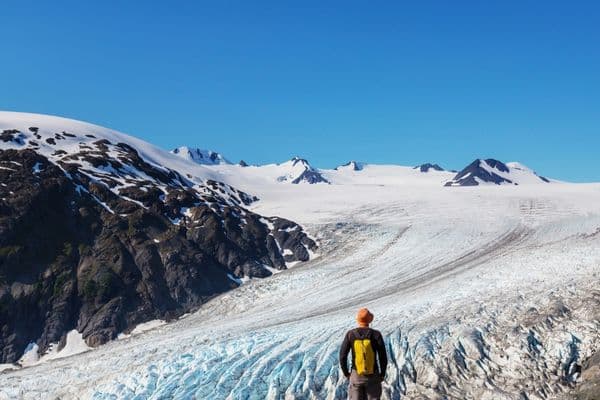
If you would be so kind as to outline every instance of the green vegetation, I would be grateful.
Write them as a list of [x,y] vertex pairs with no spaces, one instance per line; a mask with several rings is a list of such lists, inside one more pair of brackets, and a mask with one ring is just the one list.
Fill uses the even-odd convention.
[[55,297],[59,295],[61,295],[60,294],[64,288],[65,284],[71,279],[69,279],[69,275],[68,273],[64,273],[60,275],[59,275],[55,281],[54,283],[53,292],[53,296]]
[[73,247],[71,243],[69,242],[65,242],[63,248],[63,253],[66,257],[70,257],[72,253]]
[[0,247],[0,257],[2,258],[6,258],[14,255],[21,251],[22,247],[20,246],[3,246],[5,247]]
[[87,253],[90,248],[91,247],[86,244],[82,243],[81,242],[78,246],[78,250],[80,258],[83,254]]
[[132,215],[128,219],[128,236],[130,237],[135,236],[138,232],[139,221],[138,218]]
[[118,282],[116,277],[112,271],[108,270],[102,272],[95,277],[90,277],[83,286],[82,293],[86,300],[93,300],[98,297],[103,300],[109,299],[113,293]]
[[106,271],[101,274],[98,281],[99,294],[102,299],[106,299],[110,298],[115,286],[116,282],[116,278],[112,272]]
[[98,286],[96,282],[93,278],[89,278],[83,286],[82,293],[85,299],[90,301],[95,299],[98,292]]
[[38,280],[34,285],[33,290],[33,292],[37,295],[41,294],[43,290],[43,285],[42,281]]

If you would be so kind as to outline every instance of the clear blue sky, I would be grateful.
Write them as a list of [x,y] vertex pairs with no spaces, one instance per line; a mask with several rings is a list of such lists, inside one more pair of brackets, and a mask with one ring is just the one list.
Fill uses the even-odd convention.
[[132,2],[42,1],[3,1],[1,14],[0,109],[55,114],[93,122],[133,134],[168,149],[182,145],[214,149],[234,161],[241,159],[254,163],[278,162],[300,154],[319,167],[330,167],[351,160],[409,165],[430,161],[458,170],[477,157],[494,157],[504,161],[519,160],[547,176],[576,181],[600,181],[600,7],[597,2],[489,1],[340,2],[310,1],[190,1]]

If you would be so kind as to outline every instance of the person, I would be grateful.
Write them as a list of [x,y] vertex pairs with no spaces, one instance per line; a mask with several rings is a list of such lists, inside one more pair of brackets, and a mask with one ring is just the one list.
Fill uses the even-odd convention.
[[[345,377],[349,379],[348,396],[349,400],[379,400],[382,392],[381,384],[384,380],[388,361],[384,342],[382,334],[378,331],[369,327],[375,316],[365,307],[358,311],[356,318],[358,327],[347,332],[342,343],[339,356],[341,369]],[[351,371],[348,370],[348,355],[352,351],[352,364]]]

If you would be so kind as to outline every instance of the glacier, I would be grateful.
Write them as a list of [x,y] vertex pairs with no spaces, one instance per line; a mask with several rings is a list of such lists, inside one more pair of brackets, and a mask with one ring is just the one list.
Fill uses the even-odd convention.
[[84,353],[0,374],[0,399],[80,398],[101,399],[337,399],[346,397],[346,381],[339,371],[337,356],[344,332],[353,327],[356,309],[367,305],[376,316],[372,326],[384,334],[390,359],[382,399],[559,399],[568,397],[580,378],[580,364],[600,348],[600,245],[600,184],[565,184],[506,187],[445,188],[440,185],[441,176],[411,185],[411,178],[400,176],[395,184],[389,176],[384,185],[375,181],[334,185],[253,185],[242,182],[227,182],[261,196],[261,200],[250,207],[253,211],[288,217],[300,222],[320,244],[319,257],[265,279],[249,279],[239,288],[213,299],[194,313],[151,330],[104,345]]

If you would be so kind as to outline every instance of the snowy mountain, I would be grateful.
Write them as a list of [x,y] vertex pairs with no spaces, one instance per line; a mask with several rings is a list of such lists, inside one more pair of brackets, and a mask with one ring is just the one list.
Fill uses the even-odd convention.
[[294,184],[306,183],[308,184],[329,183],[321,174],[318,170],[312,167],[307,160],[297,157],[293,157],[291,160],[277,165],[280,174],[276,178],[278,182],[286,182]]
[[205,165],[209,165],[232,164],[220,154],[209,150],[204,150],[196,148],[191,148],[184,146],[172,150],[171,153],[175,154],[187,160],[189,160],[199,164]]
[[446,182],[445,186],[475,186],[489,184],[494,184],[498,185],[507,184],[514,185],[547,183],[551,182],[547,178],[537,175],[534,171],[519,163],[515,162],[505,164],[495,159],[477,159],[462,170],[451,180]]
[[240,282],[255,277],[266,277],[300,261],[307,261],[317,246],[296,223],[279,217],[263,217],[248,209],[258,198],[215,179],[212,171],[132,137],[102,127],[62,118],[22,113],[0,112],[0,326],[0,362],[15,362],[32,342],[41,353],[64,339],[68,332],[76,330],[90,347],[101,344],[145,321],[161,318],[169,319],[193,310],[214,296],[239,286]]

